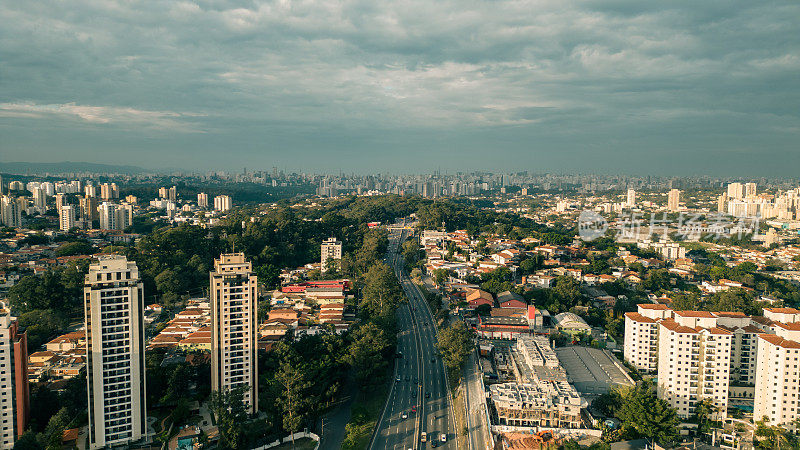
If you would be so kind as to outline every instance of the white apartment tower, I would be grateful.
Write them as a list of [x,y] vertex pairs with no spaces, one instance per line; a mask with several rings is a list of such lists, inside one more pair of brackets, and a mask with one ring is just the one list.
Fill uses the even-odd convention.
[[143,286],[136,264],[127,260],[124,256],[113,255],[100,258],[91,264],[85,279],[84,291],[85,309],[89,431],[89,443],[91,449],[126,445],[146,437],[147,432],[145,379],[144,304]]
[[634,207],[636,203],[636,191],[633,189],[628,189],[627,191],[626,206],[630,208]]
[[2,429],[0,429],[0,448],[9,449],[13,447],[16,440],[24,434],[30,415],[30,401],[28,377],[28,367],[27,334],[19,330],[17,319],[5,314],[0,317],[0,367],[4,367],[0,374],[0,412],[2,412]]
[[65,205],[60,208],[59,215],[60,229],[63,231],[68,231],[73,228],[77,226],[75,208],[73,205]]
[[676,189],[671,189],[668,194],[668,210],[672,212],[677,212],[679,209],[680,194],[680,190]]
[[337,240],[334,236],[323,241],[321,245],[321,271],[326,272],[330,269],[329,264],[334,264],[338,266],[342,257],[342,242]]
[[207,208],[208,206],[208,194],[206,193],[200,192],[202,193],[198,193],[197,198],[198,207],[203,208]]
[[219,259],[215,260],[214,271],[210,273],[210,288],[212,331],[211,353],[212,359],[212,391],[225,391],[245,386],[244,399],[248,412],[252,414],[258,411],[257,344],[257,278],[252,269],[252,264],[246,260],[243,253],[221,254]]
[[3,225],[10,227],[22,227],[22,222],[21,209],[18,201],[16,201],[13,197],[7,196],[3,196],[0,202],[0,218],[2,221]]
[[126,204],[117,204],[108,202],[104,202],[98,207],[99,215],[100,229],[105,230],[123,230],[133,223],[133,209],[132,205]]
[[229,211],[232,207],[232,200],[230,196],[225,195],[221,195],[214,198],[214,209],[221,212],[225,212]]
[[716,420],[726,417],[728,404],[730,374],[732,333],[716,325],[716,318],[712,313],[704,311],[674,311],[674,319],[663,319],[659,324],[658,395],[676,409],[678,417],[685,419],[694,414],[694,408],[700,401],[709,400],[718,409],[712,418]]
[[766,419],[767,423],[771,425],[792,425],[794,421],[800,417],[800,374],[798,367],[798,361],[800,357],[800,324],[792,323],[777,327],[776,334],[760,334],[757,339],[758,353],[758,359],[755,378],[754,420]]
[[629,312],[625,314],[624,351],[624,359],[642,373],[653,373],[657,370],[658,350],[658,321],[671,317],[672,312],[666,305],[656,304],[639,304],[637,312]]

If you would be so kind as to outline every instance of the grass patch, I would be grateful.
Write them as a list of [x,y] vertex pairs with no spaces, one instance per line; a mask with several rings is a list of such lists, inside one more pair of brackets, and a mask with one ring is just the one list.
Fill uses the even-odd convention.
[[388,381],[382,385],[369,389],[361,389],[351,407],[351,420],[346,426],[346,433],[342,445],[342,450],[362,450],[367,448],[372,434],[385,405],[389,389],[390,382]]

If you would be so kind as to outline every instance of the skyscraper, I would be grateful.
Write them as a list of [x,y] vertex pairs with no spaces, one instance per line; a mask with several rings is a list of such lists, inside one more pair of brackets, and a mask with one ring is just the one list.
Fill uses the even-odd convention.
[[24,434],[30,415],[30,401],[28,377],[28,365],[27,336],[25,332],[20,332],[16,318],[6,315],[0,316],[0,365],[4,368],[0,373],[0,409],[3,419],[3,426],[0,432],[0,448],[12,448],[16,439]]
[[248,413],[255,413],[258,409],[257,348],[257,276],[253,273],[251,263],[246,261],[243,253],[222,254],[215,262],[214,270],[210,274],[210,287],[212,334],[211,352],[212,362],[212,392],[226,391],[245,386],[244,401]]
[[632,208],[635,206],[636,200],[636,191],[633,189],[628,189],[627,192],[626,206]]
[[670,189],[668,196],[668,210],[672,212],[677,212],[679,209],[680,190],[676,189]]
[[128,261],[124,256],[113,255],[100,258],[91,264],[84,283],[85,317],[87,345],[87,370],[89,433],[90,448],[95,449],[113,445],[123,445],[140,440],[147,435],[145,378],[144,305],[143,285],[136,264]]

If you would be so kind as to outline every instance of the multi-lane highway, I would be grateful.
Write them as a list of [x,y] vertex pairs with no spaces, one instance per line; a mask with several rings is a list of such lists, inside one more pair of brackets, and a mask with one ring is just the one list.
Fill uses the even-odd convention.
[[[433,317],[420,291],[410,280],[404,270],[399,248],[407,236],[407,230],[391,230],[389,238],[389,249],[386,260],[394,269],[409,302],[401,306],[397,312],[399,332],[398,339],[398,350],[402,355],[396,363],[393,383],[385,409],[377,425],[376,432],[369,449],[416,449],[438,447],[449,449],[457,449],[452,403],[448,391],[444,366],[436,348],[436,329]],[[423,432],[427,435],[427,443],[421,440]]]

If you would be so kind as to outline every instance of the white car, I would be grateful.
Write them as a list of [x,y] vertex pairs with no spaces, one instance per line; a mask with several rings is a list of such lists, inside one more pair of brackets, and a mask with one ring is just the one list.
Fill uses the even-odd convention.
[[447,435],[444,433],[442,433],[441,436],[441,442],[446,442],[447,440]]
[[408,414],[405,412],[404,411],[401,415],[402,420],[403,419],[407,419],[408,418]]

